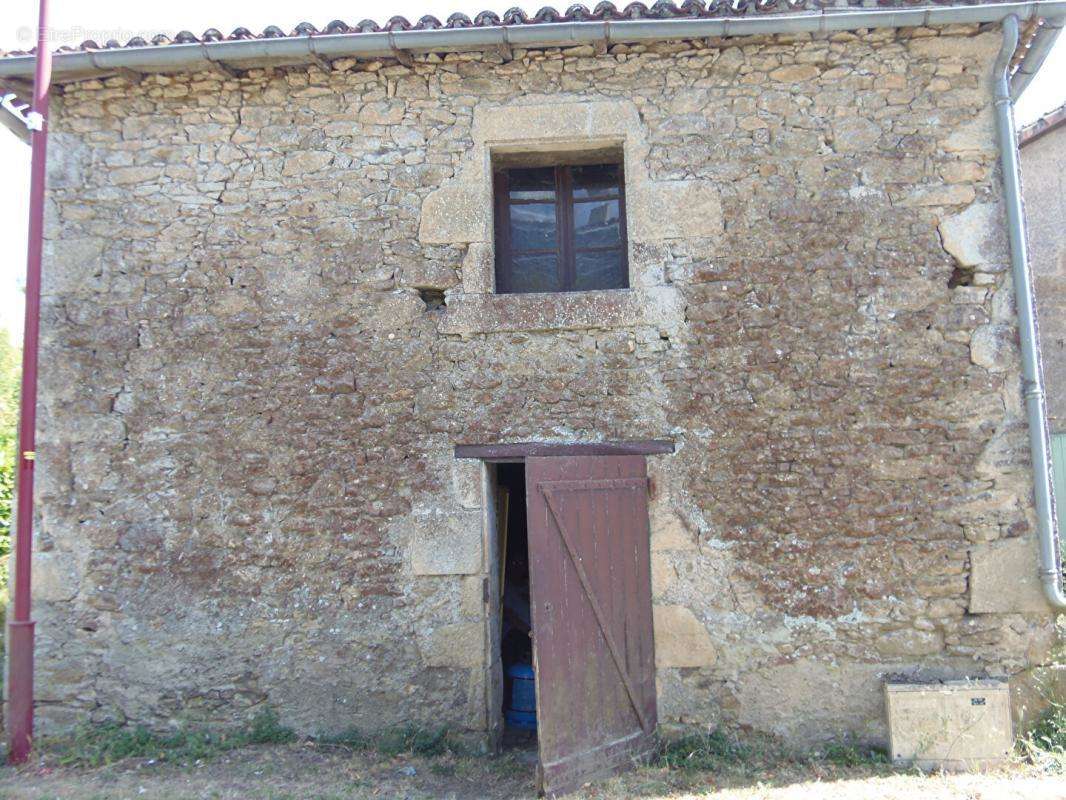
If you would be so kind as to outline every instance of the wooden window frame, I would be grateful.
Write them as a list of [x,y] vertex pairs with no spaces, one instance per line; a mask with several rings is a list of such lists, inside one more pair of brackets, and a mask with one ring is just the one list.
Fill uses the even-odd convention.
[[[571,169],[584,164],[560,164],[550,165],[554,171],[555,185],[556,247],[552,249],[522,251],[523,254],[551,253],[557,255],[557,264],[559,289],[550,293],[597,291],[629,288],[628,236],[626,220],[625,172],[622,161],[610,160],[596,163],[618,167],[618,198],[603,196],[582,197],[580,202],[619,200],[619,245],[578,248],[575,243],[574,200]],[[510,209],[511,205],[546,204],[544,200],[511,201],[508,182],[508,172],[518,166],[513,165],[493,171],[493,183],[495,227],[495,274],[497,294],[533,293],[516,291],[512,288],[513,264],[513,251],[510,239]],[[576,257],[578,250],[582,252],[611,251],[619,250],[622,285],[608,288],[576,289]]]

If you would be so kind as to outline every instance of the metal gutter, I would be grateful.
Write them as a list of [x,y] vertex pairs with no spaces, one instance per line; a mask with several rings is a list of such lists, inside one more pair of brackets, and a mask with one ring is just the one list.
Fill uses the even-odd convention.
[[1066,17],[1060,16],[1056,18],[1046,18],[1036,34],[1010,82],[1011,95],[1014,100],[1018,98],[1033,79],[1062,32]]
[[1066,610],[1066,596],[1061,587],[1062,569],[1059,561],[1051,471],[1050,448],[1032,281],[1029,264],[1015,125],[1013,115],[1009,65],[1019,41],[1019,23],[1017,17],[1011,16],[1003,21],[1003,45],[994,67],[994,108],[1004,186],[1004,202],[1006,207],[1011,263],[1020,337],[1023,384],[1029,434],[1040,557],[1040,576],[1047,601],[1058,611]]
[[[1023,20],[1066,17],[1066,0],[1033,0],[1021,2],[891,9],[825,9],[820,11],[758,14],[733,17],[620,20],[550,23],[365,33],[331,34],[119,48],[54,54],[54,71],[57,79],[76,80],[121,69],[145,72],[209,69],[215,63],[245,65],[259,61],[304,63],[325,58],[390,56],[399,51],[418,52],[516,47],[570,46],[590,43],[617,44],[658,40],[712,38],[789,33],[826,33],[849,30],[961,24],[999,23],[1011,15]],[[0,57],[0,78],[25,78],[33,74],[34,56]],[[1023,62],[1026,77],[1035,72],[1055,37],[1049,28],[1038,36]],[[1024,77],[1018,81],[1021,88],[1029,81]]]
[[[30,132],[22,120],[3,109],[0,112],[0,124],[10,131],[17,137],[25,143],[29,144],[31,140]],[[0,95],[5,96],[10,94],[14,94],[17,103],[22,103],[20,92],[9,86],[0,83]]]

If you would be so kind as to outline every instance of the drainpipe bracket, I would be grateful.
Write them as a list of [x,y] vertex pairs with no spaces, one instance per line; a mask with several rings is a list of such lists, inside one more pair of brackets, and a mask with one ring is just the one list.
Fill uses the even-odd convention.
[[1026,385],[1023,391],[1023,394],[1026,399],[1035,399],[1043,401],[1046,397],[1046,393],[1041,386],[1030,381],[1026,381]]

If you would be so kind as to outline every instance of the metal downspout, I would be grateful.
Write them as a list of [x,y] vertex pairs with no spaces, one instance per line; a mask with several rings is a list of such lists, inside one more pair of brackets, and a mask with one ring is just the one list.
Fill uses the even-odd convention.
[[1006,207],[1011,263],[1020,338],[1023,383],[1029,433],[1040,556],[1040,575],[1047,601],[1057,610],[1066,610],[1066,597],[1061,588],[1062,569],[1059,564],[1044,392],[1031,276],[1029,267],[1017,145],[1010,86],[1009,62],[1019,42],[1019,24],[1016,16],[1008,16],[1003,22],[1003,45],[994,67],[994,108],[1004,186],[1004,202]]
[[34,623],[31,617],[31,597],[33,500],[39,328],[49,97],[51,70],[51,54],[47,37],[47,0],[40,0],[35,78],[32,113],[41,115],[32,127],[31,140],[32,144],[27,269],[17,462],[17,499],[15,537],[14,592],[12,618],[9,624],[8,707],[9,761],[17,764],[27,760],[32,745],[34,716]]

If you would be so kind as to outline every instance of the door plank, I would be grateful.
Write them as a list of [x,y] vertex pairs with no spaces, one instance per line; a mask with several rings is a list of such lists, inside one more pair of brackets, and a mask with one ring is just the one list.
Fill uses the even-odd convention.
[[646,493],[647,480],[628,479],[630,480],[585,481],[570,483],[540,483],[539,487],[557,524],[556,529],[559,534],[598,624],[599,629],[624,685],[626,692],[643,730],[650,733],[649,722],[645,715],[625,662],[616,642],[585,570],[582,557],[578,555],[567,531],[567,526],[557,508],[558,501],[553,493],[557,491],[610,488],[631,490],[637,488]]
[[531,592],[538,713],[538,736],[541,755],[538,779],[548,796],[560,796],[594,778],[613,774],[644,758],[651,751],[657,718],[655,693],[646,466],[642,456],[533,457],[526,460]]

